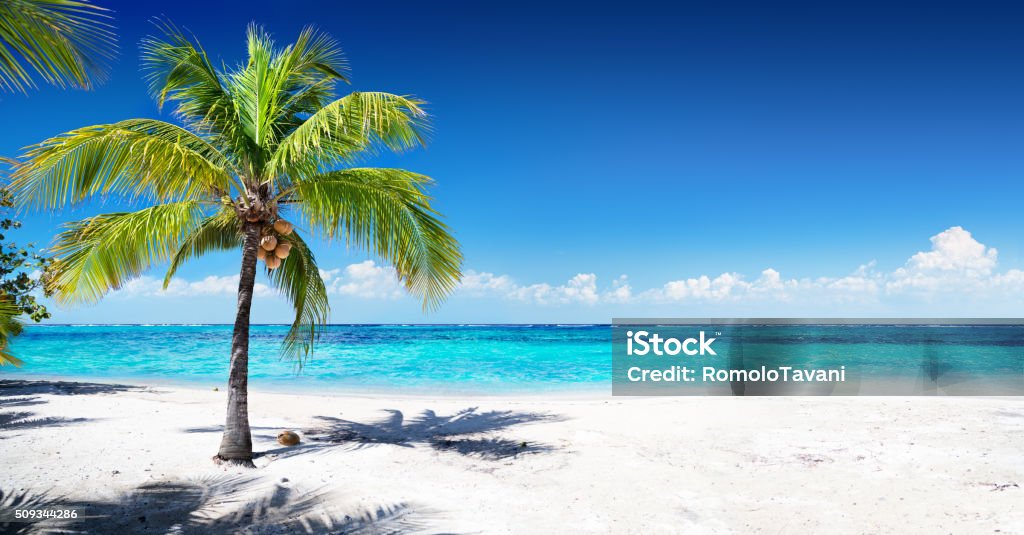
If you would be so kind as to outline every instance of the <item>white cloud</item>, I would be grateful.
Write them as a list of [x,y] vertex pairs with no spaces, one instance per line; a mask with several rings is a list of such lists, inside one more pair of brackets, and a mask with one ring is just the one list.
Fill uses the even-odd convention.
[[599,298],[596,282],[598,277],[592,273],[580,273],[572,277],[566,284],[555,286],[545,283],[535,284],[523,287],[515,287],[507,295],[518,300],[544,305],[553,304],[565,304],[572,303],[593,304],[598,302]]
[[644,295],[651,300],[658,301],[706,300],[717,301],[728,298],[733,295],[735,291],[746,291],[752,285],[742,280],[742,276],[736,273],[723,273],[713,279],[706,275],[680,280],[669,281],[661,288],[648,291]]
[[932,250],[927,252],[919,252],[911,257],[904,266],[892,273],[885,285],[887,292],[892,293],[911,292],[929,294],[950,292],[977,291],[996,286],[1001,286],[1010,281],[1004,278],[1007,274],[1012,278],[1013,270],[1001,276],[991,276],[997,264],[998,251],[994,248],[990,248],[975,240],[969,232],[957,226],[931,237]]
[[331,283],[328,287],[328,292],[367,299],[395,299],[403,296],[403,288],[397,277],[394,267],[379,266],[372,260],[367,260],[363,262],[349,265],[339,274],[333,273],[339,270],[332,270],[327,272],[331,279]]
[[959,226],[955,226],[930,238],[933,245],[932,250],[928,252],[919,252],[911,257],[907,264],[907,269],[925,272],[957,272],[972,276],[987,276],[996,266],[998,253],[995,248],[989,248],[975,240],[970,233]]
[[[319,270],[327,286],[328,293],[371,299],[393,299],[403,295],[403,289],[392,267],[378,266],[371,260],[349,265],[342,269]],[[124,298],[143,296],[148,297],[190,297],[228,295],[237,295],[240,275],[230,275],[218,276],[212,275],[195,281],[190,281],[178,278],[173,279],[165,291],[162,280],[149,276],[144,276],[131,280],[114,294]],[[272,297],[280,295],[276,289],[264,283],[257,282],[254,287],[254,295],[258,297]]]
[[[862,265],[848,275],[807,278],[787,278],[775,269],[767,268],[751,279],[740,273],[729,271],[716,275],[702,275],[671,280],[653,288],[636,291],[625,274],[602,288],[595,273],[578,273],[562,284],[539,283],[519,284],[509,275],[467,270],[455,295],[467,298],[497,298],[543,306],[634,304],[644,305],[690,303],[696,304],[731,303],[787,303],[823,305],[858,303],[884,306],[898,302],[930,303],[942,296],[947,303],[970,299],[981,302],[985,299],[1020,300],[1024,295],[1024,271],[1017,269],[998,271],[998,251],[979,242],[967,231],[957,225],[931,237],[931,249],[915,253],[900,267],[890,272],[880,271],[874,261]],[[330,293],[354,298],[394,300],[406,294],[393,268],[367,260],[344,267],[319,271]],[[130,282],[117,293],[124,295],[174,296],[235,295],[239,276],[210,276],[197,281],[174,279],[165,292],[159,279],[143,277]],[[262,283],[256,285],[256,296],[276,295],[275,290]]]
[[878,271],[876,262],[872,261],[843,276],[820,276],[812,278],[785,278],[776,269],[766,268],[754,280],[736,272],[725,272],[718,275],[702,275],[669,281],[657,287],[635,293],[625,274],[611,282],[611,286],[602,290],[594,273],[580,273],[561,286],[544,283],[518,285],[508,275],[468,272],[461,291],[464,295],[500,297],[543,305],[614,303],[662,304],[671,303],[806,302],[819,304],[856,302],[881,303],[888,299],[928,299],[944,294],[967,298],[1019,296],[1024,292],[1024,271],[1013,269],[997,273],[998,251],[977,241],[969,232],[957,225],[931,237],[932,249],[913,254],[902,267],[890,272]]
[[[161,297],[185,297],[223,295],[236,295],[238,290],[240,275],[211,276],[192,282],[177,278],[172,279],[166,290],[163,287],[163,281],[149,276],[144,276],[131,280],[116,292],[120,296],[129,297],[138,296]],[[278,295],[275,290],[263,283],[256,283],[254,287],[254,295],[261,297]]]
[[969,232],[960,227],[953,227],[931,237],[932,249],[913,254],[903,266],[889,273],[878,272],[874,261],[861,266],[851,274],[842,277],[792,278],[787,279],[774,269],[765,269],[757,279],[748,282],[741,274],[726,272],[714,278],[704,276],[667,282],[663,287],[650,290],[640,295],[654,302],[716,302],[761,300],[768,299],[776,301],[812,300],[837,303],[854,301],[877,302],[884,298],[903,297],[929,298],[941,294],[957,294],[967,297],[983,292],[1020,292],[1024,287],[1024,273],[1016,269],[996,274],[998,252],[974,239]]
[[320,275],[322,279],[325,283],[330,282],[334,279],[341,273],[341,269],[336,268],[330,270],[318,269]]
[[1008,295],[1020,297],[1024,292],[1024,271],[1012,269],[1004,273],[993,276],[992,281],[993,286],[999,288]]
[[472,295],[484,295],[496,293],[506,293],[514,289],[515,285],[510,277],[506,275],[497,275],[487,272],[478,272],[471,270],[467,270],[463,275],[459,289],[460,293]]
[[613,281],[611,289],[602,295],[605,301],[613,303],[626,303],[632,300],[633,296],[632,292],[632,288],[628,281],[627,275],[623,274]]

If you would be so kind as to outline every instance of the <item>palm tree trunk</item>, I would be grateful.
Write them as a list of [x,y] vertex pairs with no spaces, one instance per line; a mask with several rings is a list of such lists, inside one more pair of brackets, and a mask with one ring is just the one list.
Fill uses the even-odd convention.
[[233,334],[229,375],[227,414],[221,445],[215,460],[248,466],[254,466],[252,460],[252,442],[248,414],[247,388],[248,378],[248,353],[250,314],[257,264],[257,248],[259,247],[260,227],[259,223],[245,222],[244,227],[244,238],[236,317]]

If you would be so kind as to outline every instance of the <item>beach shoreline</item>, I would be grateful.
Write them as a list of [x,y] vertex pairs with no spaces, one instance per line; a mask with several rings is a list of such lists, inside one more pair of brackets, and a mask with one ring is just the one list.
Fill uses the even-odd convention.
[[[456,399],[522,399],[526,400],[559,399],[604,399],[612,396],[611,384],[576,386],[562,385],[554,386],[547,385],[533,389],[528,388],[491,392],[453,388],[444,390],[397,387],[364,388],[344,386],[340,387],[309,388],[308,384],[302,383],[296,384],[278,383],[271,386],[257,382],[250,382],[248,390],[251,394],[291,395],[299,392],[307,396],[378,399],[421,399],[425,398]],[[0,378],[0,383],[6,381],[89,383],[156,389],[195,391],[218,391],[227,387],[227,379],[219,383],[169,379],[157,379],[150,377],[87,377],[53,374],[19,374]]]
[[[246,522],[250,533],[303,533],[303,525],[341,531],[397,529],[409,533],[681,533],[771,533],[804,532],[857,533],[1024,533],[1024,471],[1017,446],[1024,437],[1024,398],[883,397],[843,398],[617,397],[474,396],[320,395],[251,392],[250,405],[257,469],[219,467],[210,460],[219,442],[226,394],[222,391],[70,381],[25,381],[16,377],[0,383],[0,451],[6,468],[0,476],[5,495],[45,496],[95,512],[107,533],[130,533],[142,526],[152,531],[233,533],[232,522]],[[275,435],[286,428],[300,432],[302,443],[291,449],[276,444]]]

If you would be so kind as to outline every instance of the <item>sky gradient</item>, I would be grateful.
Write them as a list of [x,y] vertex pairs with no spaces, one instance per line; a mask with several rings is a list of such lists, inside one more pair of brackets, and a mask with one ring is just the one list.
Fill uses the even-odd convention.
[[[660,2],[609,5],[544,2],[329,3],[315,2],[100,2],[113,10],[122,51],[108,82],[93,93],[43,88],[28,95],[0,95],[5,126],[0,133],[0,155],[16,155],[20,148],[72,128],[136,117],[167,117],[148,97],[139,72],[137,41],[154,30],[147,20],[160,15],[193,32],[211,54],[231,65],[243,56],[245,26],[255,20],[286,44],[307,24],[314,24],[340,40],[353,67],[353,89],[417,95],[429,102],[435,133],[428,149],[371,162],[426,173],[439,181],[432,193],[464,247],[468,283],[438,312],[424,317],[417,303],[395,292],[388,268],[338,244],[317,243],[318,258],[330,278],[334,322],[605,322],[616,316],[936,316],[1020,316],[1024,293],[1021,195],[1024,191],[1024,6],[1008,2],[709,2],[667,7]],[[95,307],[53,310],[56,322],[230,322],[238,258],[225,254],[192,263],[179,272],[178,290],[159,296],[145,278]],[[48,243],[62,222],[119,207],[114,201],[100,201],[58,214],[27,214],[15,240]],[[253,308],[256,322],[288,322],[288,306],[266,291]]]

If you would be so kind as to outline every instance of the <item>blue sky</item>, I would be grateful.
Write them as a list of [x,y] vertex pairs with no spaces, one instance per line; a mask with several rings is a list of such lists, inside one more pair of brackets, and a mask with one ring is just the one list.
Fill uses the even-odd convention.
[[[1024,287],[1021,196],[1024,185],[1024,6],[1009,2],[708,2],[665,7],[664,2],[595,3],[531,2],[334,3],[312,2],[105,2],[114,11],[122,52],[108,83],[93,93],[42,89],[29,95],[0,95],[0,154],[14,155],[21,147],[75,127],[136,117],[160,117],[139,76],[137,43],[159,14],[192,31],[210,52],[231,64],[244,54],[244,26],[256,20],[286,43],[306,24],[315,24],[341,41],[353,67],[353,89],[414,94],[429,101],[436,132],[428,149],[376,161],[434,176],[437,202],[463,245],[471,278],[440,312],[424,317],[415,301],[395,296],[386,266],[371,265],[357,252],[320,243],[318,258],[332,278],[334,320],[341,322],[598,322],[615,316],[792,315],[1020,315]],[[55,309],[55,322],[228,322],[233,318],[232,276],[237,274],[237,257],[223,254],[186,266],[177,293],[156,295],[145,280],[91,308]],[[58,214],[28,214],[17,240],[48,242],[61,222],[118,206],[111,200]],[[267,292],[253,310],[256,321],[287,321],[287,307]]]

